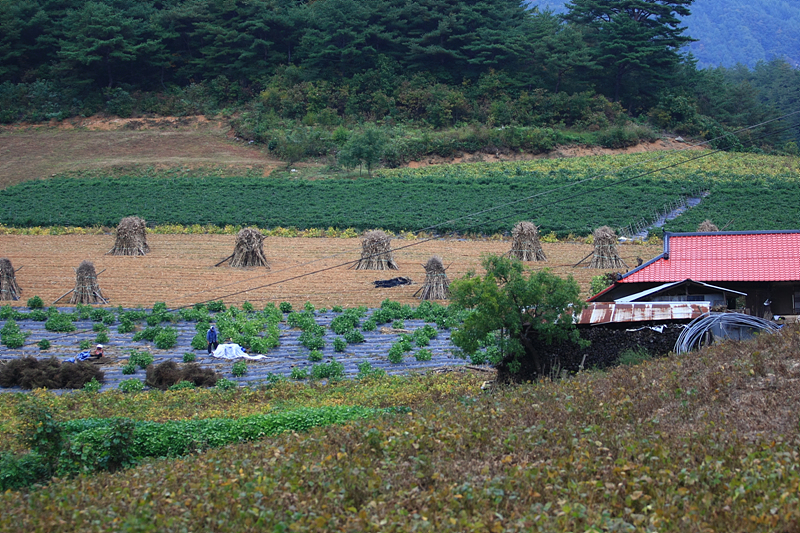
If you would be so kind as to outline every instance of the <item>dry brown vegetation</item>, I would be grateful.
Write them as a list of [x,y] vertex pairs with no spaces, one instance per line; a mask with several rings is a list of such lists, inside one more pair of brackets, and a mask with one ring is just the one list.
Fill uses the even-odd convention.
[[[229,254],[236,238],[232,235],[151,235],[147,238],[151,249],[149,255],[134,257],[105,255],[114,242],[114,235],[74,235],[50,236],[0,235],[0,248],[17,268],[24,266],[16,275],[24,300],[38,294],[47,305],[75,285],[75,272],[72,267],[85,259],[92,260],[98,272],[104,270],[97,280],[111,306],[135,307],[139,305],[150,307],[157,301],[165,301],[169,306],[188,305],[225,296],[225,303],[239,305],[246,300],[262,306],[269,302],[289,301],[298,306],[308,301],[319,307],[367,305],[375,307],[386,298],[418,306],[413,295],[425,281],[424,263],[433,255],[440,256],[448,267],[447,274],[452,281],[472,269],[482,274],[480,259],[483,254],[503,254],[508,252],[510,241],[435,240],[397,250],[394,255],[400,271],[366,271],[347,268],[362,255],[360,239],[300,238],[267,237],[263,242],[270,259],[271,269],[238,269],[213,266]],[[574,275],[588,298],[591,278],[603,271],[571,266],[592,251],[592,245],[573,243],[542,243],[549,262],[527,264],[531,269],[549,268],[560,276]],[[619,251],[628,264],[635,264],[637,255],[648,259],[662,252],[659,245],[620,245]],[[411,278],[415,284],[391,288],[374,288],[373,281],[398,275]],[[419,241],[391,240],[396,249]]]

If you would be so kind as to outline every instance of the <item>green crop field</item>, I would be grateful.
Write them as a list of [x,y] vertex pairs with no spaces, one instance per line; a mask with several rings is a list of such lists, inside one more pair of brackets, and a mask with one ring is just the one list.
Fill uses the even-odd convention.
[[468,164],[385,171],[372,178],[291,179],[285,178],[191,176],[157,171],[128,177],[100,178],[61,177],[25,183],[0,191],[0,223],[10,226],[114,226],[124,216],[139,215],[152,224],[202,224],[310,228],[324,227],[365,229],[378,227],[394,231],[420,231],[492,234],[507,231],[517,220],[533,220],[546,233],[586,235],[601,224],[621,228],[657,211],[683,197],[702,191],[708,193],[701,205],[668,224],[667,230],[689,231],[707,217],[731,230],[796,228],[798,224],[790,208],[800,200],[800,172],[797,158],[694,152],[593,157],[487,164]]

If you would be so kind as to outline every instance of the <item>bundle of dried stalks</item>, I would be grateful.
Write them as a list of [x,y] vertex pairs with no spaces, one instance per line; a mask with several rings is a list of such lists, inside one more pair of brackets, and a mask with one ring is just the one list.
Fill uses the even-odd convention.
[[234,252],[230,258],[230,266],[238,268],[245,267],[264,267],[269,268],[269,265],[264,254],[263,247],[264,236],[257,229],[251,228],[244,228],[237,233]]
[[16,281],[15,271],[10,260],[6,258],[0,258],[0,301],[5,300],[19,300],[20,296],[22,292]]
[[607,226],[603,226],[593,231],[594,243],[594,250],[592,259],[590,264],[590,268],[608,269],[627,268],[627,264],[622,260],[618,253],[617,246],[617,237],[613,229]]
[[707,219],[698,225],[697,230],[699,232],[720,232],[719,228],[711,220]]
[[391,242],[389,237],[385,232],[378,230],[374,230],[364,234],[362,238],[362,251],[361,258],[354,268],[357,270],[386,270],[390,269],[399,270],[398,266],[394,261],[391,249]]
[[514,227],[512,233],[513,241],[509,256],[524,261],[547,261],[540,242],[538,229],[533,223],[525,221],[520,221]]
[[446,269],[439,257],[434,256],[427,261],[423,266],[426,272],[426,278],[423,286],[413,295],[423,300],[437,300],[449,298],[449,281],[446,274]]
[[76,272],[76,286],[69,301],[72,305],[78,303],[85,304],[108,303],[102,293],[97,281],[97,274],[93,263],[84,260],[79,266]]
[[116,233],[115,245],[108,253],[112,255],[122,255],[133,256],[146,255],[150,250],[146,240],[146,224],[144,219],[134,216],[123,218],[118,225]]

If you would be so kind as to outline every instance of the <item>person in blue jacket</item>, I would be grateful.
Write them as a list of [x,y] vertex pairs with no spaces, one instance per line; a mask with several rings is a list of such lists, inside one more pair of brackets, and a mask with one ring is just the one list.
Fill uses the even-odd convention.
[[214,325],[211,325],[207,333],[208,354],[211,354],[218,346],[218,339],[217,332]]

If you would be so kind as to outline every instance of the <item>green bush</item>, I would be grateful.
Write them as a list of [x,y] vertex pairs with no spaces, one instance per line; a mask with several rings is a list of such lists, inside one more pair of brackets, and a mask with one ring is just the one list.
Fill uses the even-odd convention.
[[390,348],[388,354],[388,360],[392,363],[397,364],[402,363],[406,351],[404,345],[400,343],[394,343]]
[[173,390],[195,389],[196,385],[189,381],[181,381],[169,387],[168,390],[175,391]]
[[133,336],[133,340],[137,342],[139,341],[146,340],[154,343],[156,337],[163,328],[160,326],[151,326],[137,332]]
[[129,362],[122,366],[122,374],[125,375],[131,375],[135,373],[137,368],[135,364],[129,361]]
[[240,377],[244,376],[248,371],[248,364],[244,361],[237,361],[232,365],[231,372],[233,376]]
[[401,319],[397,319],[399,320],[394,320],[392,323],[392,328],[395,329],[405,329],[405,324],[403,320]]
[[365,332],[373,331],[377,329],[377,325],[374,319],[370,318],[370,319],[364,321],[362,325],[362,330]]
[[416,360],[419,361],[430,361],[432,358],[432,352],[428,349],[419,349],[414,355]]
[[102,385],[94,376],[91,380],[85,383],[82,390],[88,393],[96,393],[100,391]]
[[134,323],[126,319],[122,319],[116,330],[121,334],[131,333],[135,331],[135,327]]
[[13,318],[9,318],[4,325],[2,329],[0,329],[0,341],[9,348],[14,349],[24,346],[26,334],[22,332],[16,322]]
[[177,343],[178,334],[177,329],[171,327],[162,328],[156,335],[154,341],[157,348],[164,350],[174,347]]
[[344,352],[346,348],[347,344],[346,340],[342,337],[338,337],[334,339],[333,344],[334,351],[339,352]]
[[386,376],[386,371],[382,369],[373,369],[371,364],[367,361],[363,361],[357,365],[359,371],[355,378],[356,379],[361,379],[378,378]]
[[212,301],[207,303],[206,305],[209,311],[216,312],[223,312],[227,309],[226,308],[223,302],[224,301],[219,300],[221,301]]
[[618,357],[618,364],[628,366],[632,366],[640,364],[653,358],[646,348],[640,346],[636,348],[632,348],[622,351]]
[[195,361],[196,360],[196,356],[197,355],[192,352],[185,352],[182,359],[184,363],[190,363]]
[[58,313],[50,316],[45,323],[45,330],[53,332],[71,332],[77,329],[74,325],[70,316],[66,314]]
[[83,340],[79,342],[79,349],[82,351],[88,350],[91,346],[91,341],[87,340]]
[[109,342],[109,337],[107,333],[105,332],[102,332],[98,333],[95,339],[95,343],[100,344],[105,344]]
[[34,296],[27,300],[27,307],[30,309],[44,309],[44,303],[42,299],[38,296]]
[[311,350],[309,353],[309,360],[313,362],[318,362],[323,360],[324,356],[322,352],[318,350]]
[[318,328],[303,331],[299,337],[299,341],[302,345],[311,350],[321,350],[326,345],[323,337],[325,329],[320,326]]
[[332,307],[331,310],[336,313],[342,313],[343,311],[343,310],[342,306],[338,305],[336,305]]
[[359,331],[355,329],[346,332],[343,336],[345,341],[349,344],[363,343],[365,340],[364,335]]
[[223,391],[232,390],[238,388],[238,384],[234,381],[223,378],[219,378],[215,386],[216,390]]
[[146,351],[141,351],[131,350],[129,358],[128,363],[133,365],[145,369],[155,361],[153,355]]
[[322,363],[312,366],[311,377],[314,379],[325,379],[334,380],[344,378],[344,365],[336,360],[333,360],[328,363]]
[[191,347],[196,350],[200,350],[207,349],[208,344],[205,332],[197,332],[192,339],[191,343]]
[[97,323],[93,323],[92,330],[97,333],[101,332],[105,332],[108,331],[108,327],[101,322]]
[[290,313],[292,310],[292,304],[289,302],[282,302],[279,304],[279,308],[282,313]]
[[249,301],[245,301],[242,305],[242,310],[249,313],[254,311],[254,306]]
[[51,345],[50,341],[46,339],[41,339],[37,344],[40,349],[41,350],[45,350],[50,349]]
[[308,378],[309,374],[308,370],[303,368],[297,367],[293,367],[290,373],[290,379],[295,380],[304,380]]
[[121,391],[126,393],[139,392],[144,389],[144,384],[139,379],[131,378],[120,382],[118,387]]
[[44,310],[40,309],[35,309],[28,313],[27,319],[28,318],[35,321],[42,322],[48,320],[49,316]]

